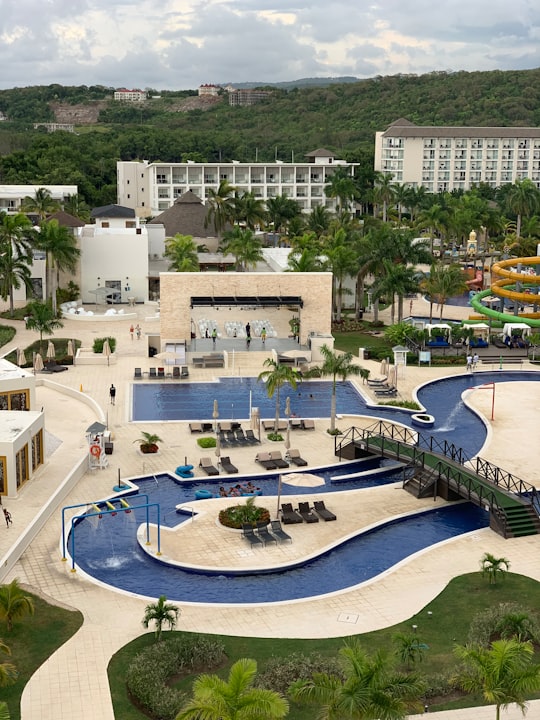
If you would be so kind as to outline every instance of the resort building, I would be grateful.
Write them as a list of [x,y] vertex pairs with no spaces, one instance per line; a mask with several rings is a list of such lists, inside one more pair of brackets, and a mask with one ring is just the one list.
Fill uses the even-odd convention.
[[417,187],[422,186],[432,193],[466,190],[481,183],[496,187],[527,178],[531,180],[540,188],[540,128],[514,127],[431,127],[418,126],[402,118],[389,126],[385,132],[376,132],[374,169],[378,172],[391,174],[395,183]]
[[0,185],[0,212],[17,213],[21,211],[21,204],[25,197],[34,197],[36,193],[40,188],[44,188],[49,191],[52,199],[62,204],[68,199],[70,195],[75,195],[79,192],[77,185]]
[[336,207],[336,199],[325,197],[325,187],[334,172],[335,166],[348,167],[353,176],[359,164],[338,160],[330,150],[320,149],[306,155],[307,163],[287,163],[278,161],[271,163],[242,163],[237,161],[205,163],[151,163],[147,161],[118,161],[117,169],[118,204],[134,209],[138,217],[154,216],[168,209],[181,196],[189,190],[204,202],[212,189],[216,192],[221,181],[226,180],[241,193],[249,192],[263,201],[283,194],[296,201],[303,212],[308,213],[315,207],[322,206],[333,212]]
[[147,93],[138,89],[134,89],[130,90],[122,88],[114,92],[114,101],[133,102],[144,102],[147,98]]
[[198,89],[198,96],[209,96],[213,97],[218,96],[219,92],[222,88],[218,85],[212,84],[201,84]]
[[252,89],[233,89],[229,91],[229,106],[249,106],[267,99],[272,95],[272,91],[267,91]]

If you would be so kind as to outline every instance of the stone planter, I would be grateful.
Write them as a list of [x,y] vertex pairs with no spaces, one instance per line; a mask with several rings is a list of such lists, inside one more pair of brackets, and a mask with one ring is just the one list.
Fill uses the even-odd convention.
[[434,426],[435,422],[435,417],[426,413],[414,413],[411,417],[412,424],[417,427],[430,428]]

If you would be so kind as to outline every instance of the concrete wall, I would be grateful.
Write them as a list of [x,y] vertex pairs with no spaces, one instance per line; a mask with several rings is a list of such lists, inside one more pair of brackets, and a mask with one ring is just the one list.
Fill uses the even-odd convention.
[[160,273],[160,319],[161,341],[190,339],[191,334],[191,312],[190,303],[191,297],[206,296],[301,296],[304,306],[300,311],[300,343],[306,344],[310,333],[331,334],[331,324],[332,273],[313,273]]

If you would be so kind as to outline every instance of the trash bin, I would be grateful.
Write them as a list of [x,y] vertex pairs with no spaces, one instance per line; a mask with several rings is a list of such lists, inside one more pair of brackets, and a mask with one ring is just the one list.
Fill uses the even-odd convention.
[[368,349],[364,349],[364,359],[366,359],[366,360],[370,358],[370,353]]
[[104,443],[105,449],[105,454],[108,455],[112,455],[113,451],[113,446],[114,448],[113,442],[106,442]]

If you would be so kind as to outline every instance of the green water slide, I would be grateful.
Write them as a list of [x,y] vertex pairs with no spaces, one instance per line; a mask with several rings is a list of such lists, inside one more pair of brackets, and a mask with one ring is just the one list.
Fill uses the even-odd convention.
[[470,299],[471,306],[479,313],[491,318],[499,320],[505,323],[514,323],[518,322],[526,324],[532,327],[540,327],[540,318],[530,318],[519,315],[517,316],[513,314],[500,312],[487,307],[481,303],[481,300],[493,294],[491,288],[477,293]]

